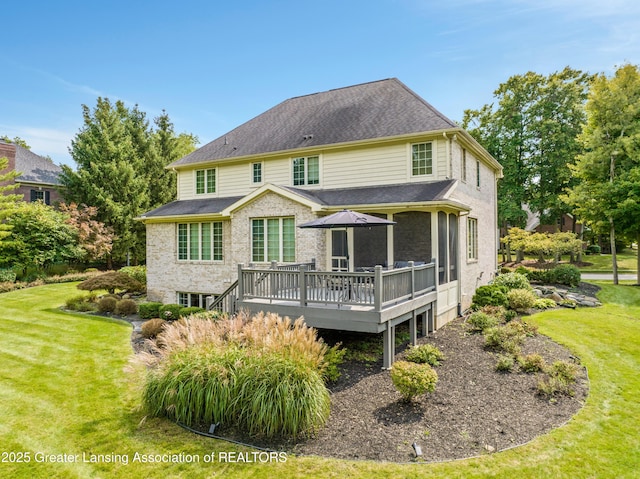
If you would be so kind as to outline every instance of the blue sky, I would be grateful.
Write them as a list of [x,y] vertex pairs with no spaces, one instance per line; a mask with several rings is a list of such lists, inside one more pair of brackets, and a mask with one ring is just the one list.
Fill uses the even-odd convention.
[[166,109],[178,132],[195,133],[203,145],[287,98],[395,76],[454,121],[461,121],[465,109],[478,108],[492,101],[493,91],[512,75],[534,71],[545,75],[568,66],[585,71],[612,74],[617,64],[640,63],[640,3],[636,0],[443,0],[327,0],[316,2],[282,0],[266,1],[137,1],[21,1],[2,5],[0,39],[0,134],[25,138],[35,152],[74,166],[67,149],[82,125],[82,104],[94,107],[98,96],[138,105],[151,119]]

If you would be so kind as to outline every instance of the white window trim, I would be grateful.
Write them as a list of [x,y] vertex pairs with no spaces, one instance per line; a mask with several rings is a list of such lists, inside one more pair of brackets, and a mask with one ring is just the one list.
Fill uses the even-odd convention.
[[[198,198],[205,197],[214,197],[218,196],[219,188],[219,170],[216,166],[211,168],[200,168],[193,170],[193,186],[194,196]],[[206,193],[207,171],[209,170],[215,170],[215,180],[214,187],[215,191],[212,193]],[[197,171],[204,171],[205,179],[204,177],[205,185],[205,192],[201,193],[197,192]]]
[[[426,140],[424,141],[411,142],[407,144],[407,151],[408,177],[410,181],[414,181],[416,182],[434,179],[437,171],[437,142],[434,140]],[[431,174],[415,175],[413,173],[413,145],[431,143]]]
[[[209,297],[216,298],[216,295],[209,293],[199,293],[178,291],[176,293],[176,304],[179,304],[185,307],[191,307],[191,295],[198,295],[199,307],[206,309],[207,305],[207,298]],[[188,304],[185,306],[181,300],[181,295],[188,295]]]
[[[201,222],[192,222],[176,223],[176,260],[180,263],[188,263],[223,264],[225,256],[224,231],[224,222],[220,221],[203,221]],[[198,224],[198,256],[201,257],[202,225],[203,223],[207,223],[211,224],[211,259],[191,259],[191,242],[190,229],[192,224]],[[222,236],[220,243],[221,243],[221,249],[222,259],[214,259],[214,245],[213,224],[220,223]],[[186,243],[187,247],[186,252],[186,259],[180,259],[180,250],[179,225],[187,225],[187,234]]]
[[[479,222],[476,217],[467,216],[467,263],[477,263],[479,260],[479,239],[478,228]],[[473,235],[470,226],[471,220],[475,222],[475,235]],[[475,258],[472,254],[472,248],[475,249]]]
[[[293,187],[316,188],[320,188],[323,182],[322,173],[323,168],[322,167],[323,163],[322,154],[308,154],[310,155],[291,157],[290,160],[290,170],[291,186]],[[317,156],[318,160],[318,184],[308,184],[308,158]],[[294,174],[294,160],[295,160],[300,158],[304,158],[304,184],[300,185],[295,185]]]
[[[251,185],[256,186],[260,186],[264,184],[265,180],[264,178],[265,174],[265,170],[264,161],[258,161],[256,162],[252,162],[250,165],[250,179]],[[260,164],[261,166],[261,180],[258,182],[254,181],[254,165],[256,164]],[[216,174],[216,178],[217,180],[217,176]]]

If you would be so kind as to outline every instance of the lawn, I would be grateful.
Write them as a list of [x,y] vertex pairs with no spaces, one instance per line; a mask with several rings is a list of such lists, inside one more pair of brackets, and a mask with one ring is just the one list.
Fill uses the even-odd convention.
[[[612,260],[611,255],[599,255],[583,255],[582,260],[584,262],[594,263],[591,265],[585,266],[581,268],[581,271],[598,273],[603,272],[612,272]],[[627,249],[623,252],[617,254],[617,261],[619,273],[635,273],[637,270],[637,250]]]
[[[253,450],[191,434],[164,420],[146,419],[136,409],[137,384],[125,370],[130,353],[130,326],[120,322],[62,313],[55,309],[66,297],[77,294],[73,284],[59,284],[0,294],[0,453],[0,477],[24,478],[125,477],[129,478],[168,477],[240,477],[244,478],[299,477],[411,478],[426,477],[583,478],[592,477],[635,478],[640,467],[640,402],[636,399],[640,386],[640,287],[605,285],[600,297],[606,304],[602,308],[544,312],[533,317],[541,332],[570,347],[588,368],[591,380],[591,393],[585,406],[568,424],[524,446],[479,458],[440,464],[401,464],[341,461],[311,457],[279,457],[280,462],[260,463],[260,456],[245,455]],[[161,463],[144,463],[133,459],[153,459],[156,454]],[[259,462],[241,463],[240,458]],[[170,462],[181,458],[187,462]]]

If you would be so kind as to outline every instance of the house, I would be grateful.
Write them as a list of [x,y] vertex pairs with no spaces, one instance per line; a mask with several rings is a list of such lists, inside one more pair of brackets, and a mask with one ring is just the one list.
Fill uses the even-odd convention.
[[42,201],[48,205],[58,202],[61,198],[57,189],[60,185],[59,176],[63,170],[49,159],[38,155],[16,144],[0,141],[0,158],[4,157],[8,158],[8,167],[3,171],[17,171],[21,173],[14,181],[20,185],[11,194],[22,194],[25,202]]
[[[148,293],[149,300],[203,306],[213,299],[216,305],[231,294],[236,306],[256,311],[267,310],[292,317],[303,315],[308,324],[316,327],[384,333],[386,366],[390,365],[395,325],[409,319],[413,338],[420,320],[424,331],[442,326],[469,306],[476,287],[487,283],[496,272],[498,242],[496,184],[503,169],[467,132],[448,119],[397,79],[388,79],[289,99],[168,166],[177,172],[177,200],[149,212],[140,218],[146,224]],[[392,220],[396,225],[372,228],[300,229],[301,224],[346,208]]]
[[541,224],[540,214],[531,211],[528,205],[524,204],[522,207],[527,216],[525,231],[544,233],[567,232],[572,232],[579,235],[582,231],[583,226],[581,222],[574,221],[574,216],[568,213],[563,214],[562,217],[556,220],[555,224]]

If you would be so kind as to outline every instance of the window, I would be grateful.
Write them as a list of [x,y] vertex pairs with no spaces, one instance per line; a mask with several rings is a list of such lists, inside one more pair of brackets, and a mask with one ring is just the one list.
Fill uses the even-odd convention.
[[178,224],[178,260],[205,261],[223,261],[222,246],[223,239],[222,234],[222,222],[204,223],[198,223]]
[[216,169],[208,169],[204,170],[196,170],[196,194],[210,194],[216,192]]
[[252,236],[252,262],[258,262],[278,261],[281,262],[295,262],[295,223],[294,218],[288,217],[286,218],[273,218],[253,219],[251,232]]
[[207,308],[207,298],[215,299],[215,295],[198,293],[178,292],[177,295],[178,296],[177,303],[184,307],[194,307]]
[[37,190],[30,190],[30,201],[32,202],[41,201],[47,205],[50,205],[50,193],[49,191]]
[[315,185],[319,184],[319,156],[312,156],[310,157],[301,157],[293,159],[293,186],[310,185]]
[[433,173],[432,166],[432,143],[421,143],[412,145],[412,176],[430,175]]
[[481,173],[480,162],[481,161],[476,161],[476,184],[477,188],[480,188],[481,184],[480,171]]
[[478,260],[478,222],[476,218],[468,218],[467,223],[467,234],[468,256],[468,260],[473,261]]
[[262,175],[262,163],[253,163],[252,166],[252,183],[257,184],[261,183],[263,182]]
[[467,166],[466,149],[462,149],[462,163],[461,167],[462,173],[462,181],[465,182],[467,181]]

